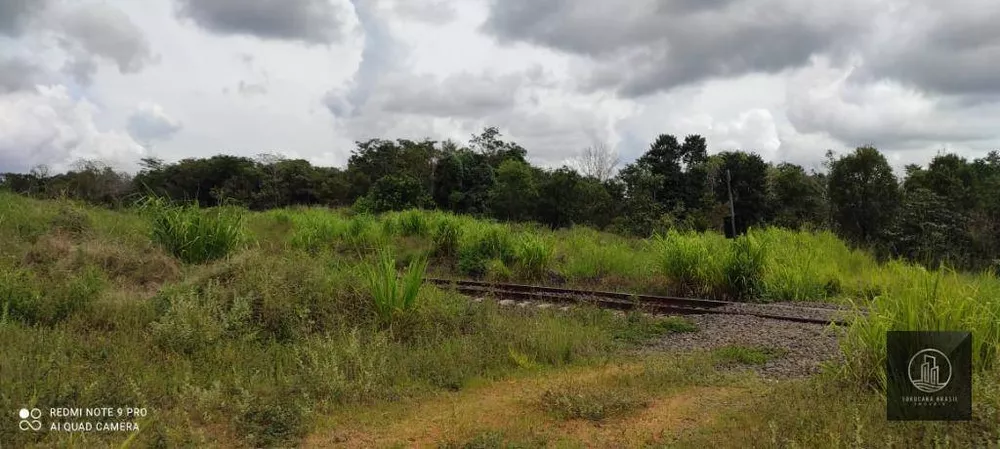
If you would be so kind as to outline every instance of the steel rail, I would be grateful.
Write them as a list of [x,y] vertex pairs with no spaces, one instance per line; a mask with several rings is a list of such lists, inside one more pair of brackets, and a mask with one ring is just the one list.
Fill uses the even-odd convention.
[[724,314],[753,316],[770,319],[805,323],[847,325],[848,321],[832,318],[815,318],[752,310],[747,308],[793,310],[800,309],[814,314],[819,313],[830,315],[850,310],[787,306],[770,306],[766,305],[692,298],[635,294],[616,292],[581,290],[552,287],[452,279],[428,278],[424,281],[442,286],[453,286],[457,292],[469,295],[486,295],[514,299],[570,303],[591,302],[601,307],[623,310],[643,309],[668,314]]

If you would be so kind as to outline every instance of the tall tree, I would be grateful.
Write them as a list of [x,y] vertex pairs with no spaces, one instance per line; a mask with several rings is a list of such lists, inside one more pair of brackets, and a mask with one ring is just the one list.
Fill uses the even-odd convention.
[[618,165],[620,160],[617,151],[603,143],[597,143],[584,149],[574,162],[575,167],[583,176],[593,178],[601,182],[607,181],[612,178]]
[[899,204],[900,197],[898,181],[884,156],[874,147],[858,147],[853,153],[844,156],[832,162],[828,187],[833,218],[840,232],[849,239],[858,243],[873,244],[891,222]]
[[769,170],[769,202],[772,213],[772,221],[775,225],[788,228],[797,229],[805,225],[819,226],[823,224],[826,216],[824,194],[825,182],[815,176],[809,176],[801,166],[789,163],[782,163]]
[[731,185],[733,205],[736,215],[745,226],[757,226],[768,218],[767,185],[767,165],[759,155],[751,153],[739,152],[723,152],[711,157],[718,159],[719,163],[713,165],[717,171],[714,177],[714,186],[715,200],[720,203],[727,204],[729,200],[729,192],[726,178],[727,170],[731,177]]
[[490,191],[490,207],[494,216],[499,219],[517,221],[529,220],[534,214],[534,209],[538,200],[538,191],[531,166],[526,163],[515,160],[505,160],[497,170],[495,183]]

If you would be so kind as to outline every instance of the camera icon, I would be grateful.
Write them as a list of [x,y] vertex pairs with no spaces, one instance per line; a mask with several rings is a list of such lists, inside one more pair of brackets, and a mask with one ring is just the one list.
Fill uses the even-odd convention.
[[41,416],[41,410],[36,408],[30,409],[22,408],[19,412],[19,429],[23,431],[31,430],[36,431],[41,430],[42,424],[39,419]]

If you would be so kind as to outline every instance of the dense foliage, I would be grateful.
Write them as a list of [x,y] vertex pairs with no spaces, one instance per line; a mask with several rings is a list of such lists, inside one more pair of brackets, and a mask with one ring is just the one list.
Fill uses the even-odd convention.
[[[1000,155],[997,151],[972,162],[952,154],[938,155],[925,167],[908,166],[904,178],[899,180],[882,154],[870,145],[838,158],[831,154],[826,173],[809,172],[793,163],[767,163],[757,154],[739,151],[708,155],[705,138],[691,134],[681,141],[671,135],[659,135],[644,154],[612,176],[587,176],[570,167],[542,169],[527,162],[527,149],[505,140],[496,128],[487,128],[464,146],[451,142],[374,139],[358,143],[345,168],[317,167],[306,161],[263,156],[256,159],[224,155],[168,163],[146,158],[136,176],[119,173],[97,162],[83,161],[67,173],[51,175],[42,166],[28,174],[9,173],[0,175],[0,188],[39,197],[68,197],[116,207],[129,204],[152,193],[175,201],[196,202],[204,208],[232,202],[258,211],[295,205],[353,206],[358,212],[381,212],[414,208],[427,208],[515,222],[537,222],[553,228],[584,225],[616,233],[644,237],[670,230],[722,230],[729,211],[729,179],[738,228],[776,226],[794,229],[830,229],[852,243],[870,248],[883,257],[905,257],[934,267],[942,263],[968,269],[998,268],[1000,243]],[[614,167],[608,166],[583,171],[608,174]]]

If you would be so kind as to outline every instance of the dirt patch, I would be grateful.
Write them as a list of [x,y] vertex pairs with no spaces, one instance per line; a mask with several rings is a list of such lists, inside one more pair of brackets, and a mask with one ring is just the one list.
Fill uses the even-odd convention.
[[546,413],[537,406],[538,399],[547,388],[568,382],[593,383],[611,382],[614,376],[639,372],[644,368],[641,363],[573,368],[558,372],[546,372],[542,375],[498,381],[454,393],[444,393],[427,400],[409,404],[358,410],[356,414],[347,413],[334,417],[324,426],[335,430],[313,434],[303,442],[304,447],[434,447],[446,441],[466,441],[484,432],[499,431],[505,434],[540,436],[549,441],[570,441],[593,447],[615,447],[639,445],[652,441],[659,441],[685,429],[706,424],[714,420],[720,404],[749,390],[735,387],[702,387],[680,388],[650,399],[649,406],[629,415],[600,422],[577,419],[567,421],[558,419]]

